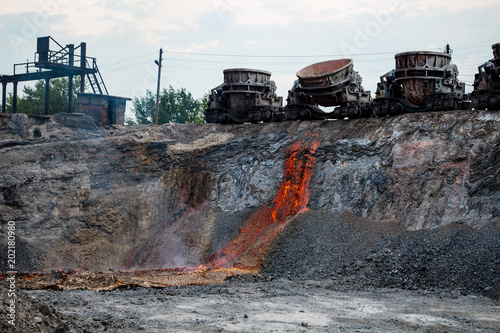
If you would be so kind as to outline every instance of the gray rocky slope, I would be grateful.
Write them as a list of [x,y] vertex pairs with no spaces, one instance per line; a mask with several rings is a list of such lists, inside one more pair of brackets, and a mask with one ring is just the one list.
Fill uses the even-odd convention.
[[[103,129],[94,127],[84,116],[59,116],[46,123],[18,130],[14,124],[0,130],[0,237],[6,239],[7,221],[15,221],[18,251],[17,269],[26,271],[83,268],[97,270],[109,269],[179,267],[197,265],[235,236],[248,216],[274,199],[283,179],[286,149],[295,142],[315,140],[319,142],[310,183],[309,212],[296,216],[275,242],[264,263],[266,275],[288,275],[294,278],[332,276],[347,283],[350,276],[361,285],[455,287],[498,296],[500,200],[500,113],[481,111],[459,112],[409,114],[391,118],[342,121],[313,121],[227,126],[211,124],[191,125],[135,126]],[[451,275],[461,274],[458,282],[440,284],[433,282]],[[473,281],[483,281],[476,288]],[[479,270],[480,277],[471,273]]]

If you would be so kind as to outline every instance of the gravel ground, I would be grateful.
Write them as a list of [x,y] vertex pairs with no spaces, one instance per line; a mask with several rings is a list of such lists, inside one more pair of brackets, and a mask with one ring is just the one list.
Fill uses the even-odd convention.
[[371,287],[422,290],[431,290],[438,289],[452,291],[464,294],[480,294],[500,301],[500,225],[490,226],[483,229],[473,229],[466,225],[456,224],[430,230],[408,231],[392,221],[372,223],[351,213],[339,215],[324,211],[308,211],[295,218],[280,235],[266,256],[262,273],[269,277],[281,277],[294,280],[331,278],[338,286],[349,286],[356,289]]
[[[64,333],[67,332],[82,332],[88,329],[86,322],[78,322],[64,315],[49,304],[38,299],[27,296],[24,292],[15,287],[11,290],[5,281],[0,281],[0,332],[19,333],[44,332]],[[8,323],[13,320],[14,325]]]
[[30,296],[51,305],[69,320],[91,332],[241,332],[438,332],[498,332],[500,328],[500,307],[493,300],[480,296],[465,296],[456,293],[379,289],[360,291],[340,291],[331,280],[315,281],[294,281],[279,279],[268,282],[255,282],[235,280],[227,284],[221,285],[157,289],[138,289],[109,292],[100,292],[78,290],[61,292],[46,290],[27,292]]

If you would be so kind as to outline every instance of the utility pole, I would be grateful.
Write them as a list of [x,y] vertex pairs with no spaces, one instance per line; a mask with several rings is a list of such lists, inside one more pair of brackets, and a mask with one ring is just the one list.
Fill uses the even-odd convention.
[[160,83],[161,74],[162,62],[162,52],[163,54],[162,48],[160,48],[159,55],[159,60],[155,60],[155,62],[158,66],[158,74],[157,87],[156,102],[154,118],[154,124],[157,125],[158,123],[158,113],[159,103]]

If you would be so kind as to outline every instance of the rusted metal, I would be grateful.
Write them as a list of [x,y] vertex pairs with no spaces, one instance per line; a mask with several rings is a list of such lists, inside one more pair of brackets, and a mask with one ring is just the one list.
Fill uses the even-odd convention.
[[[465,84],[458,80],[458,67],[451,62],[451,48],[447,44],[444,52],[415,51],[395,54],[395,68],[382,76],[377,86],[375,99],[371,101],[369,92],[362,87],[362,78],[354,69],[352,59],[338,59],[316,63],[303,68],[296,73],[297,79],[288,93],[286,106],[283,110],[272,102],[262,90],[263,85],[269,87],[269,91],[274,92],[270,72],[244,69],[232,69],[224,71],[224,83],[213,90],[208,109],[206,110],[207,122],[232,122],[279,120],[336,119],[396,115],[406,112],[429,111],[443,111],[461,109],[470,109],[470,104],[465,93]],[[492,98],[490,93],[481,93],[481,103],[485,98],[490,109],[500,104],[497,87],[500,64],[500,43],[492,46],[495,58],[482,67],[476,79],[477,90],[497,89]],[[333,112],[326,112],[320,107],[335,107]],[[486,78],[492,71],[497,74],[493,80]]]
[[353,72],[354,74],[352,59],[339,59],[313,64],[304,68],[297,72],[298,82],[300,85],[300,90],[311,97],[312,103],[324,106],[335,106],[340,105],[344,98],[342,95],[342,90],[349,86]]
[[500,43],[496,43],[498,44],[493,44],[492,46],[494,58],[500,58]]
[[408,52],[396,54],[395,59],[396,64],[394,73],[396,82],[399,82],[403,88],[402,92],[407,101],[416,107],[425,107],[427,101],[433,98],[435,93],[435,80],[439,80],[443,78],[446,70],[445,67],[448,66],[451,60],[451,55],[446,53],[430,52],[421,51],[417,52]]
[[457,66],[451,63],[451,54],[442,52],[416,51],[400,53],[395,55],[395,60],[394,81],[400,85],[402,89],[402,97],[401,102],[410,108],[432,110],[448,110],[457,108],[458,102],[464,100],[465,84],[458,80],[458,70]]
[[403,112],[402,106],[399,102],[401,98],[402,94],[402,87],[395,82],[394,70],[392,70],[385,74],[380,77],[380,81],[377,85],[375,96],[372,105],[373,112],[376,116],[380,117],[384,117],[388,115],[394,116]]
[[471,104],[474,109],[500,110],[500,43],[492,45],[493,53],[494,58],[478,67],[478,72],[475,76],[474,84],[474,90],[470,95]]
[[243,68],[225,69],[223,73],[224,79],[224,83],[213,89],[209,101],[208,107],[205,111],[206,121],[214,123],[247,122],[269,121],[278,120],[282,111],[283,98],[276,95],[276,86],[274,82],[270,80],[272,74],[267,71]]
[[[353,68],[353,63],[351,59],[337,59],[313,64],[304,68],[297,72],[298,77],[288,95],[288,103],[285,112],[286,119],[319,119],[332,118],[359,117],[365,115],[370,106],[370,95],[369,91],[365,91],[361,85],[362,81],[361,77]],[[318,107],[318,105],[327,107],[330,106],[339,106],[333,112],[327,113]]]
[[500,43],[492,45],[493,52],[494,58],[490,61],[492,61],[495,67],[495,71],[497,75],[500,75]]
[[105,126],[117,124],[120,125],[125,125],[125,120],[126,102],[132,100],[129,98],[116,96],[85,93],[77,93],[76,112],[86,114],[92,117],[97,126]]

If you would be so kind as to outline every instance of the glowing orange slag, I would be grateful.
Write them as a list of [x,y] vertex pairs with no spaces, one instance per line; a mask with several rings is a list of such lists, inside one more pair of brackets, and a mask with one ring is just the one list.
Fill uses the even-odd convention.
[[263,257],[272,243],[287,224],[291,218],[306,210],[310,195],[309,186],[315,159],[315,153],[319,145],[318,141],[311,142],[296,142],[287,148],[283,179],[282,183],[273,202],[261,208],[248,219],[244,224],[238,235],[224,247],[209,258],[207,264],[209,268],[230,267],[236,267],[254,269],[258,267]]

